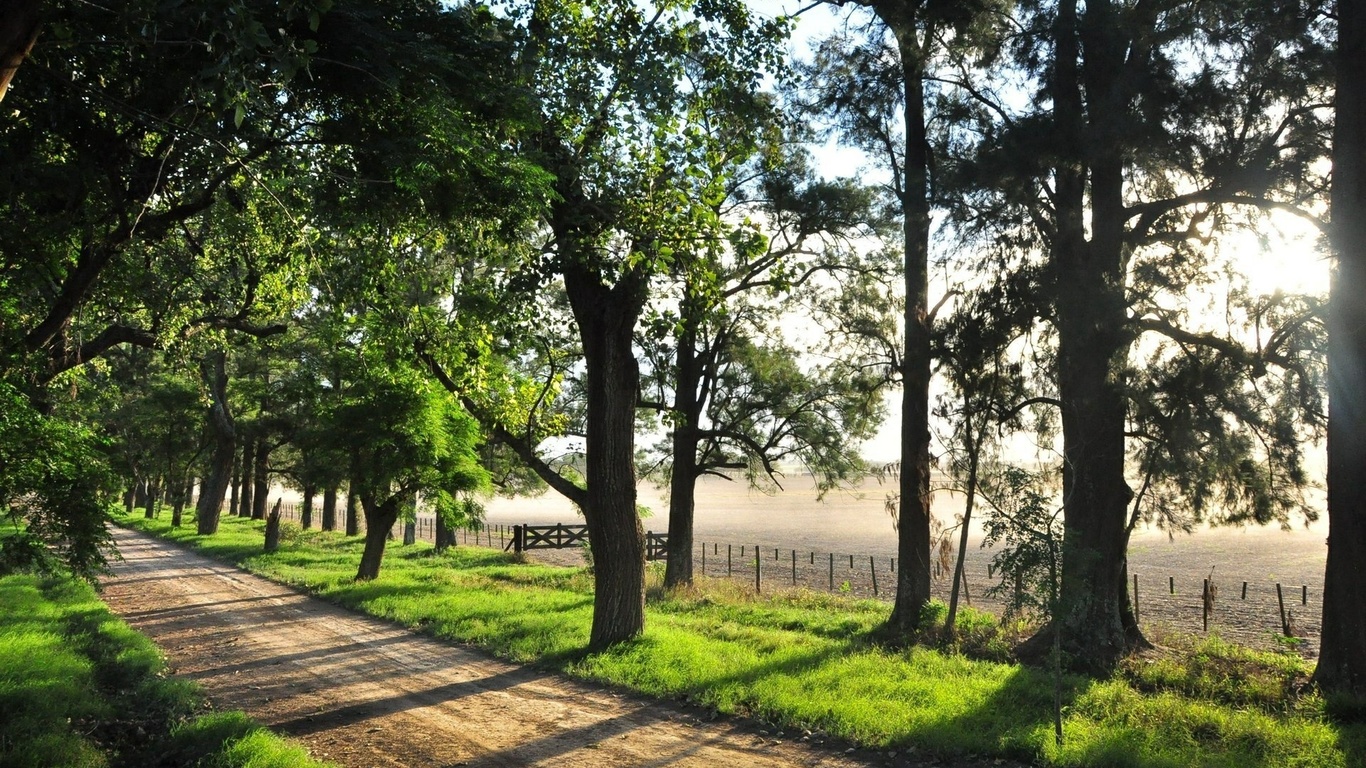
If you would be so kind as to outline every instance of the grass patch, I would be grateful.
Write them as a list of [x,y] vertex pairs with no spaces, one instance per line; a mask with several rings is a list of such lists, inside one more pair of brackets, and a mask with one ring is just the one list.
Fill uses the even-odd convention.
[[1276,654],[1259,654],[1215,641],[1149,664],[1138,660],[1108,681],[1065,678],[1065,746],[1054,746],[1051,721],[1052,684],[1044,672],[1000,661],[1011,639],[981,614],[966,613],[954,644],[894,649],[879,644],[876,631],[890,609],[884,603],[800,590],[759,597],[732,581],[704,579],[692,590],[668,594],[651,584],[645,635],[606,653],[585,655],[592,612],[592,579],[584,570],[517,563],[511,556],[486,549],[459,547],[437,556],[428,544],[391,545],[378,580],[353,583],[362,540],[306,530],[274,555],[263,555],[261,523],[226,517],[218,535],[206,537],[134,516],[123,523],[183,542],[279,581],[296,585],[332,600],[437,636],[477,644],[504,658],[562,670],[574,676],[758,718],[791,735],[807,729],[816,741],[834,737],[872,748],[1011,757],[1057,766],[1315,766],[1349,768],[1366,765],[1366,726],[1332,723],[1321,700],[1296,688],[1304,664]]
[[193,766],[204,768],[321,766],[300,749],[254,724],[240,713],[203,715],[202,695],[194,684],[166,677],[163,657],[155,645],[111,614],[86,582],[28,575],[0,577],[0,660],[0,766],[11,768],[43,767],[98,768],[125,766]]

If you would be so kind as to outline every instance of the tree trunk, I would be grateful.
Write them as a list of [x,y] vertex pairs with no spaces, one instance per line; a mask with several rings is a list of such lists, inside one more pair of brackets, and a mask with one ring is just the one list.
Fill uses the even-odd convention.
[[201,374],[211,397],[208,422],[213,444],[208,467],[196,509],[198,535],[209,535],[217,532],[225,492],[232,479],[236,449],[236,429],[227,399],[226,386],[225,353],[221,350],[212,352],[201,361]]
[[[670,481],[669,517],[665,577],[665,588],[674,588],[693,584],[693,543],[696,482],[699,474],[697,457],[700,416],[699,388],[702,374],[697,356],[695,326],[685,318],[688,325],[678,339],[674,412],[677,420],[672,437],[672,469]],[[685,309],[683,314],[692,314]]]
[[303,493],[303,504],[300,517],[300,522],[301,528],[307,530],[312,527],[313,519],[313,507],[316,494],[316,487],[310,482],[304,484]]
[[144,508],[144,515],[146,519],[152,519],[156,517],[159,510],[160,493],[159,478],[146,481],[146,504]]
[[[357,507],[357,498],[355,493],[349,486],[347,495],[345,511],[345,536],[355,536],[359,534],[358,516]],[[354,486],[354,482],[350,485]]]
[[381,506],[377,506],[370,499],[362,499],[367,526],[363,553],[356,577],[357,581],[371,580],[378,577],[385,550],[388,534],[397,520],[399,512],[399,502],[396,497],[392,497]]
[[29,54],[38,37],[42,3],[38,0],[11,0],[5,4],[4,12],[0,14],[0,101],[2,101],[18,68]]
[[242,491],[237,512],[239,517],[249,517],[253,508],[255,487],[255,479],[254,475],[256,463],[255,459],[258,445],[258,441],[254,439],[249,439],[244,447],[242,454]]
[[[1078,25],[1076,0],[1060,3],[1055,30],[1056,51],[1053,78],[1055,130],[1064,152],[1076,153],[1075,162],[1062,162],[1056,170],[1057,232],[1052,249],[1055,324],[1059,342],[1057,375],[1064,443],[1063,491],[1064,531],[1060,593],[1050,626],[1021,646],[1020,657],[1036,661],[1052,650],[1052,632],[1061,632],[1060,642],[1070,669],[1105,675],[1130,648],[1145,643],[1132,616],[1125,582],[1129,503],[1133,495],[1125,479],[1126,405],[1123,376],[1132,339],[1124,293],[1124,162],[1111,121],[1125,118],[1106,106],[1112,102],[1124,56],[1110,4],[1093,0],[1086,5],[1086,18]],[[1092,111],[1088,124],[1080,90],[1084,75]],[[1087,238],[1087,169],[1090,181],[1090,242]]]
[[141,508],[146,512],[150,505],[148,499],[148,481],[144,478],[139,478],[136,482],[134,488],[134,508]]
[[923,609],[930,599],[931,566],[930,545],[931,496],[930,487],[930,436],[929,421],[931,364],[930,325],[928,297],[929,189],[929,160],[924,107],[924,56],[918,37],[919,25],[914,3],[878,3],[877,10],[896,36],[904,81],[905,166],[902,206],[904,244],[904,346],[901,374],[902,383],[901,466],[899,494],[897,591],[887,631],[905,641],[918,629]]
[[269,485],[269,460],[271,449],[264,440],[259,441],[255,457],[253,501],[251,509],[251,518],[255,520],[264,519],[268,503]]
[[1328,375],[1329,397],[1327,500],[1329,531],[1319,660],[1313,678],[1325,692],[1366,696],[1366,576],[1366,476],[1361,472],[1366,465],[1366,305],[1361,300],[1366,294],[1366,81],[1361,76],[1366,63],[1366,9],[1360,2],[1339,2],[1336,110],[1333,155],[1331,236],[1336,264],[1330,289]]
[[644,627],[644,541],[636,505],[634,427],[640,373],[632,348],[633,330],[646,294],[645,278],[637,272],[627,272],[611,290],[602,285],[601,276],[575,261],[564,269],[564,281],[581,336],[587,380],[586,405],[587,505],[584,511],[594,558],[595,600],[589,650],[598,651],[640,635]]
[[179,528],[182,526],[183,512],[185,505],[185,501],[183,496],[177,495],[173,502],[172,516],[171,523],[172,528]]
[[456,542],[454,530],[447,525],[443,516],[438,512],[435,517],[435,531],[434,536],[436,552],[442,552],[449,547],[454,546]]
[[131,516],[135,507],[136,492],[136,481],[133,487],[131,487],[125,492],[123,500],[126,513]]
[[264,552],[271,553],[278,551],[280,542],[280,522],[282,498],[277,500],[266,519],[266,523],[264,539]]
[[331,532],[336,530],[337,494],[338,489],[336,485],[329,485],[324,490],[321,527],[323,531]]
[[238,515],[240,490],[241,488],[241,451],[235,452],[233,463],[230,490],[230,496],[227,509],[228,514],[234,516]]

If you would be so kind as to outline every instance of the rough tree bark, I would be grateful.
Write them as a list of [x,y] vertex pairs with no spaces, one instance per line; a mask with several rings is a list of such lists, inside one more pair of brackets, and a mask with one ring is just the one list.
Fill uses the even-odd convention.
[[302,492],[302,502],[303,504],[300,517],[300,524],[303,529],[307,530],[311,528],[313,523],[313,514],[314,502],[316,495],[316,488],[313,483],[309,482],[304,484]]
[[1057,375],[1064,443],[1063,502],[1065,527],[1061,587],[1052,623],[1020,648],[1022,658],[1040,660],[1052,649],[1053,632],[1061,632],[1061,645],[1071,668],[1104,675],[1132,647],[1145,643],[1130,610],[1124,574],[1129,533],[1127,517],[1132,492],[1125,479],[1126,405],[1123,373],[1132,339],[1124,293],[1124,162],[1115,121],[1124,119],[1124,110],[1112,108],[1126,86],[1121,80],[1126,50],[1115,8],[1106,0],[1087,2],[1084,17],[1078,17],[1078,0],[1060,2],[1053,31],[1055,53],[1050,85],[1055,133],[1062,159],[1055,171],[1056,229],[1051,255],[1055,322],[1059,342]]
[[696,483],[698,476],[698,463],[697,459],[699,418],[698,395],[701,377],[701,368],[697,355],[695,330],[690,323],[679,337],[677,351],[677,382],[675,394],[674,413],[685,421],[675,425],[671,439],[673,463],[670,480],[668,539],[666,557],[665,586],[671,588],[689,585],[693,583],[693,541]]
[[360,499],[364,511],[367,527],[363,552],[356,577],[357,581],[371,580],[378,577],[386,546],[388,535],[399,516],[400,504],[398,496],[391,497],[382,504],[377,504],[374,499],[367,496]]
[[1328,374],[1329,398],[1327,501],[1329,529],[1320,654],[1313,680],[1326,691],[1366,697],[1366,563],[1366,478],[1361,473],[1366,464],[1366,301],[1366,144],[1366,27],[1366,4],[1353,0],[1338,2],[1338,46],[1336,106],[1333,154],[1331,238],[1336,262],[1330,289]]
[[909,639],[918,628],[923,608],[930,599],[931,566],[930,553],[930,433],[929,424],[931,360],[928,276],[929,230],[929,151],[925,124],[924,91],[926,44],[920,40],[923,4],[917,0],[876,0],[866,3],[895,36],[903,77],[904,166],[900,173],[904,245],[904,346],[900,370],[902,386],[901,464],[897,526],[898,536],[898,562],[896,599],[885,629],[900,639]]
[[635,325],[646,296],[646,278],[636,270],[625,273],[611,289],[603,285],[599,274],[574,261],[564,269],[564,282],[582,340],[587,382],[587,504],[584,511],[594,556],[595,600],[589,650],[600,650],[638,636],[644,629],[644,542],[636,504],[634,427],[640,375],[632,344]]
[[209,353],[201,362],[201,375],[210,396],[209,418],[208,422],[213,444],[208,467],[196,509],[198,535],[209,535],[217,533],[224,495],[232,479],[236,449],[236,429],[226,394],[227,378],[225,367],[226,354],[220,350]]

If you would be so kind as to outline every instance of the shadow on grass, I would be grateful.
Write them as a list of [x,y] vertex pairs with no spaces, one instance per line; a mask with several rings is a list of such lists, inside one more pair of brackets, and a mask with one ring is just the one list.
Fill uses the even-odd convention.
[[[1054,694],[1053,680],[1048,673],[1028,667],[1013,667],[1002,684],[969,711],[922,723],[919,727],[908,730],[900,742],[947,755],[959,755],[967,752],[992,754],[1031,762],[1039,759],[1038,747],[1054,738],[1053,702]],[[1092,684],[1085,679],[1067,676],[1063,679],[1061,698],[1064,713]],[[1096,755],[1098,759],[1083,761],[1088,766],[1114,765]]]

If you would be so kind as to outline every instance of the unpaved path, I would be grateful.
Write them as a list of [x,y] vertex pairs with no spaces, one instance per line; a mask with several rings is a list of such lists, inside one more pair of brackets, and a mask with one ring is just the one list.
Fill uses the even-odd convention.
[[379,766],[779,766],[919,765],[883,752],[851,755],[770,735],[739,719],[707,722],[707,714],[575,682],[558,675],[497,661],[478,651],[420,636],[388,623],[364,617],[144,534],[115,528],[115,539],[125,561],[116,564],[103,594],[110,607],[164,648],[174,672],[202,685],[217,708],[241,708],[258,721],[305,743],[314,755],[357,768]]

